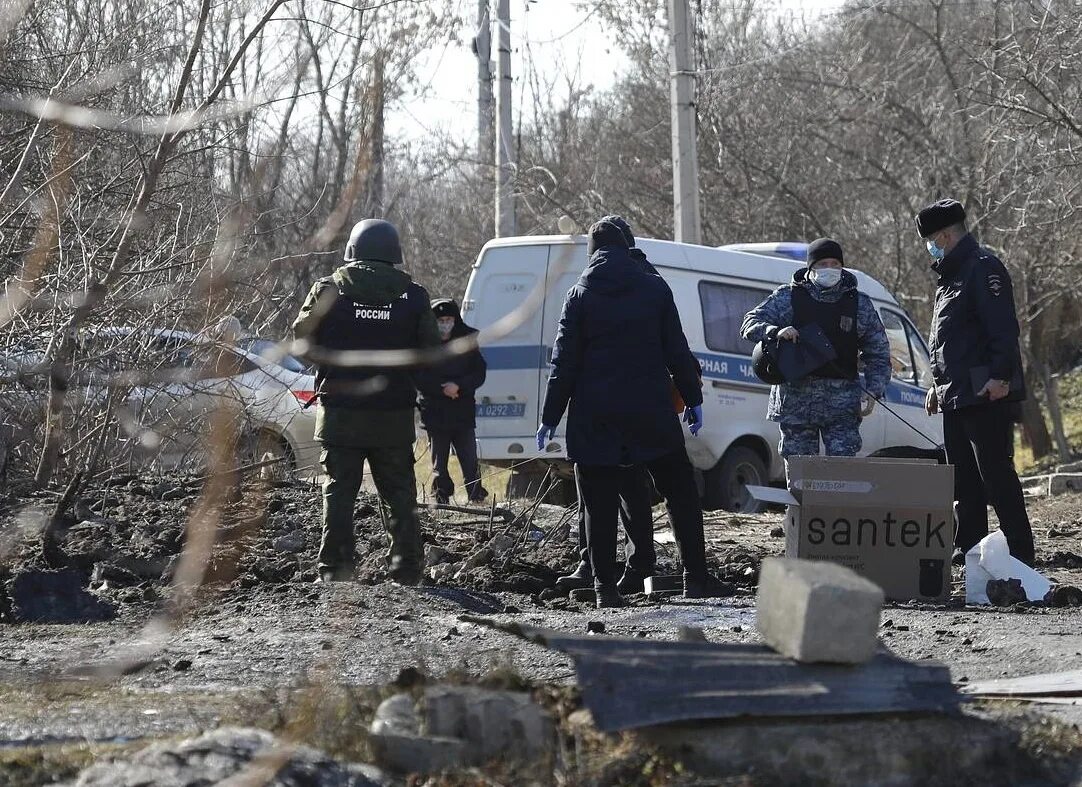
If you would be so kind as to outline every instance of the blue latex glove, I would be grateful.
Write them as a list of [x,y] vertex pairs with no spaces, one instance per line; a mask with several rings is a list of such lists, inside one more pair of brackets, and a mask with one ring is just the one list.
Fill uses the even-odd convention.
[[542,423],[536,433],[537,445],[539,451],[543,451],[548,441],[554,438],[555,434],[555,427],[546,425]]
[[686,407],[683,414],[683,421],[689,425],[689,429],[692,435],[697,435],[701,428],[703,423],[702,407],[700,406]]

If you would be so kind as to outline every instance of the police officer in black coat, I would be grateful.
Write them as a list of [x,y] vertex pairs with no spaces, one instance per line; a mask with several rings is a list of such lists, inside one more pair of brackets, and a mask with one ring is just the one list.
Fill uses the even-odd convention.
[[623,233],[609,220],[591,226],[588,245],[591,260],[582,277],[566,296],[552,357],[552,367],[537,437],[540,449],[552,436],[568,405],[567,453],[575,464],[579,491],[585,502],[588,546],[599,608],[625,604],[616,586],[615,557],[618,498],[621,477],[630,467],[645,465],[668,508],[684,568],[684,596],[698,598],[720,594],[724,589],[706,570],[701,507],[679,420],[672,407],[669,382],[673,380],[687,406],[685,418],[697,432],[703,421],[697,363],[688,346],[671,292],[660,277],[648,274],[630,257]]
[[917,229],[933,259],[932,267],[938,277],[930,339],[934,386],[927,393],[926,408],[929,413],[943,412],[946,459],[955,466],[955,495],[957,502],[956,562],[988,533],[987,504],[994,506],[1012,555],[1031,566],[1034,560],[1034,542],[1021,487],[1013,462],[1013,429],[1020,403],[1026,396],[1019,345],[1019,331],[1010,276],[1002,262],[988,250],[979,246],[966,227],[964,207],[955,200],[944,199],[926,207],[916,216]]
[[[448,469],[450,451],[453,446],[461,467],[467,496],[470,502],[481,502],[489,495],[481,484],[477,456],[475,430],[476,391],[484,384],[487,372],[486,363],[480,351],[475,349],[467,353],[455,355],[418,371],[415,376],[420,395],[418,402],[422,424],[428,433],[434,474],[432,486],[438,503],[448,503],[455,488]],[[444,343],[475,334],[477,330],[464,323],[457,303],[450,298],[432,300],[432,310]]]

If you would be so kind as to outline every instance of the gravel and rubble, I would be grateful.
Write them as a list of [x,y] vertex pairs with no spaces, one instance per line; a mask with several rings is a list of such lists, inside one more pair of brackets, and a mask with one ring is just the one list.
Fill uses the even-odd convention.
[[[65,513],[58,536],[64,565],[46,562],[34,524],[55,507],[57,494],[11,497],[0,503],[3,534],[20,533],[18,539],[0,537],[4,591],[0,601],[0,740],[37,751],[75,741],[100,745],[143,745],[176,735],[192,736],[228,724],[281,729],[284,707],[314,686],[386,688],[414,673],[432,680],[471,681],[500,670],[540,687],[573,687],[575,671],[567,657],[462,619],[471,615],[606,636],[676,639],[694,629],[713,642],[756,642],[754,596],[761,561],[783,552],[783,541],[771,533],[781,524],[781,513],[707,515],[706,535],[713,570],[736,587],[732,597],[707,601],[635,597],[626,609],[606,610],[545,592],[555,578],[577,561],[574,512],[559,507],[518,502],[492,510],[420,510],[426,541],[426,585],[405,589],[385,581],[383,555],[387,545],[377,499],[364,494],[358,502],[358,582],[323,584],[314,581],[321,501],[319,488],[306,483],[257,483],[230,511],[208,565],[209,584],[182,620],[159,618],[184,541],[185,525],[201,491],[199,479],[172,475],[161,479],[122,479],[90,489]],[[952,598],[946,604],[888,604],[883,612],[879,640],[903,658],[937,658],[948,665],[956,682],[1075,669],[1082,660],[1082,612],[1069,589],[1082,586],[1082,495],[1067,494],[1029,502],[1037,540],[1039,570],[1058,584],[1066,606],[1025,603],[1000,608],[965,606],[961,571],[955,569]],[[96,616],[75,610],[79,624],[18,621],[18,578],[61,575],[109,612]],[[675,548],[659,506],[656,533],[661,571],[676,569]],[[1071,730],[1082,724],[1082,706],[1040,706]],[[385,693],[364,706],[363,725],[367,726]]]

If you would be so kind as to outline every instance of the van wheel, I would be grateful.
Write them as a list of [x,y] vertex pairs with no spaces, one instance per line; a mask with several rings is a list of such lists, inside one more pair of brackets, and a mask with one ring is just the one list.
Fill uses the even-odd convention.
[[746,446],[736,446],[729,449],[718,464],[704,473],[705,490],[704,507],[709,510],[724,510],[741,513],[757,513],[765,510],[765,505],[754,499],[746,489],[747,485],[765,486],[769,484],[766,466],[757,452]]

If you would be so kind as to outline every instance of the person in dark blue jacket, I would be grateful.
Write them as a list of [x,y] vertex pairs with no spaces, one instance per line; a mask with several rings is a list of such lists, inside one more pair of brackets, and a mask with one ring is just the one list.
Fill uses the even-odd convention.
[[947,198],[926,207],[916,217],[917,228],[933,260],[931,267],[938,277],[929,345],[934,384],[927,393],[926,408],[929,414],[942,412],[946,458],[955,468],[955,494],[957,505],[956,563],[988,533],[987,504],[994,506],[1012,555],[1031,566],[1034,560],[1034,543],[1021,486],[1013,462],[1013,425],[1017,419],[1018,403],[1026,397],[1019,343],[1019,327],[1015,310],[1011,278],[1002,262],[990,251],[981,247],[967,230],[963,205]]
[[[422,424],[428,433],[434,474],[432,484],[437,503],[448,503],[453,494],[454,484],[447,468],[452,445],[462,470],[467,498],[472,502],[481,502],[489,495],[481,484],[476,448],[475,393],[485,382],[487,371],[486,362],[478,349],[468,353],[453,356],[416,372],[415,377],[420,394],[418,402]],[[476,329],[464,324],[457,302],[450,299],[434,299],[431,305],[440,333],[441,341],[446,342],[477,333]]]
[[[652,489],[644,466],[628,467],[621,475],[619,490],[619,519],[627,536],[624,572],[617,584],[618,591],[624,596],[644,592],[644,578],[653,575],[656,561],[651,500]],[[572,572],[557,579],[555,589],[563,593],[593,585],[593,573],[589,558],[586,528],[586,511],[583,497],[578,495],[578,509],[579,563]],[[629,256],[646,274],[659,275],[641,250],[635,247],[635,240],[630,225],[619,215],[608,215],[600,220],[610,222],[620,230],[629,248]]]
[[616,586],[615,546],[620,477],[628,468],[645,465],[668,508],[684,568],[684,588],[686,597],[698,598],[719,594],[722,586],[707,573],[701,507],[679,420],[672,406],[670,379],[687,405],[684,417],[695,433],[702,425],[702,395],[698,379],[698,365],[688,346],[670,289],[658,276],[648,274],[630,257],[624,233],[610,221],[601,221],[590,227],[588,247],[590,262],[582,277],[567,293],[559,323],[538,439],[539,449],[552,437],[564,411],[568,410],[567,453],[576,466],[576,479],[586,507],[587,540],[599,607],[623,605],[624,601]]

